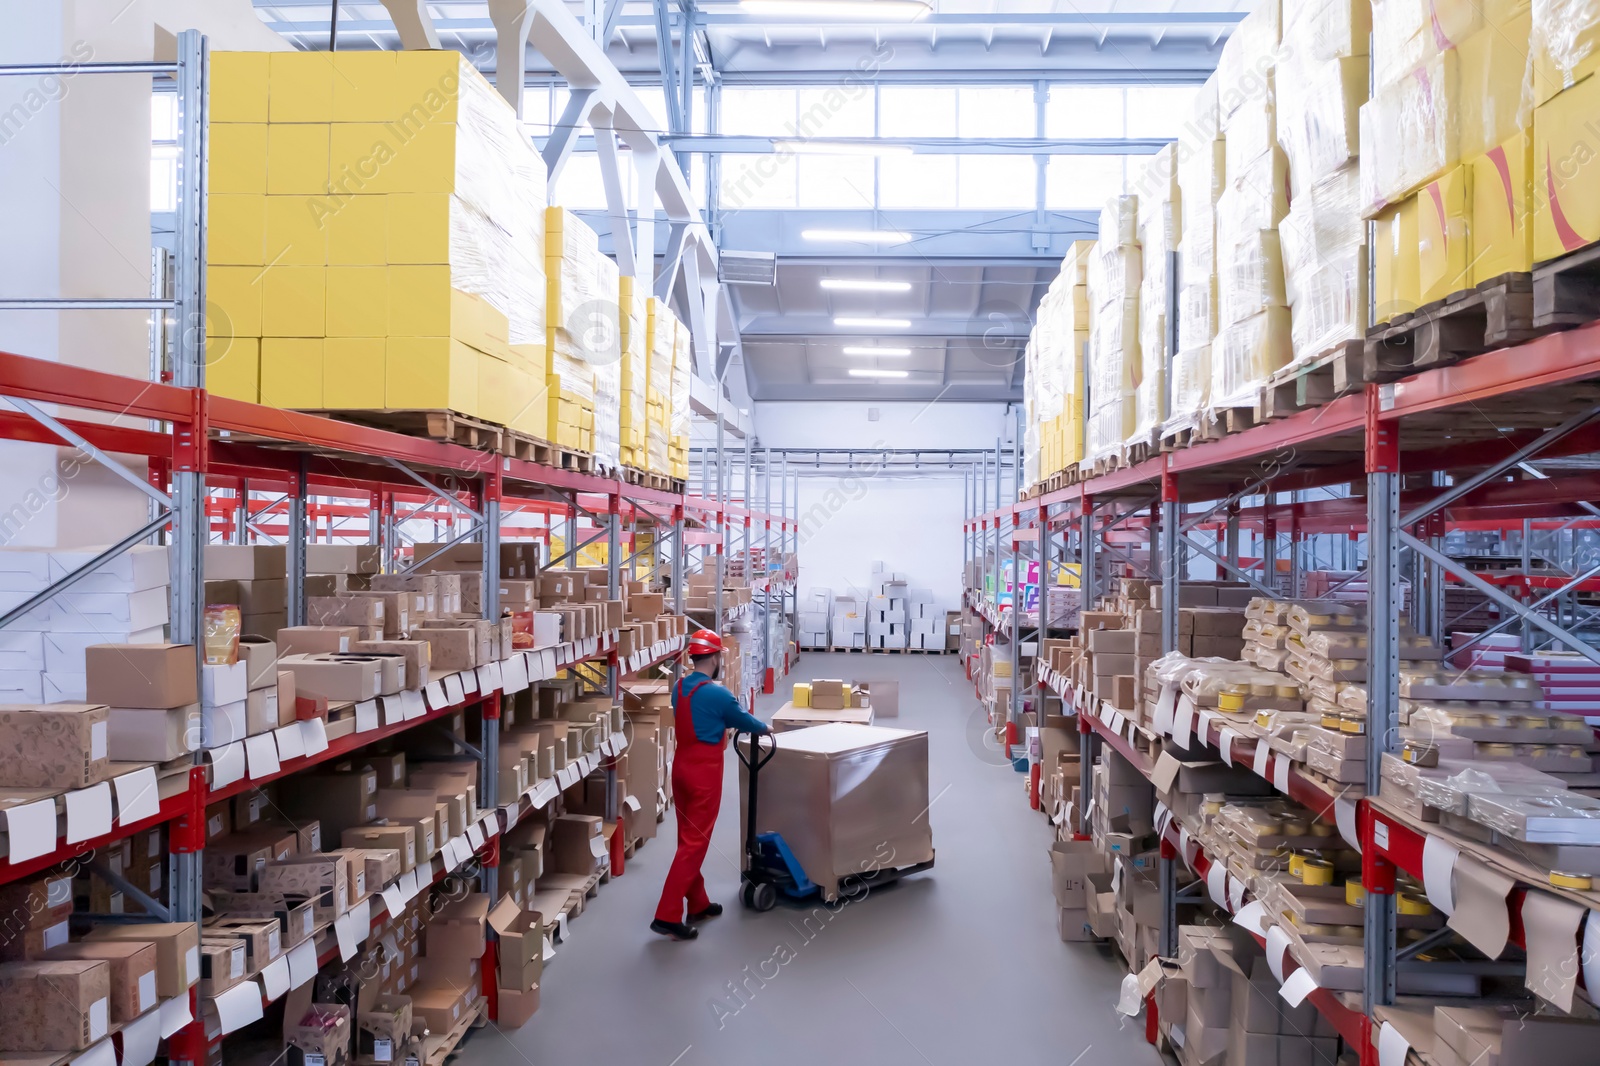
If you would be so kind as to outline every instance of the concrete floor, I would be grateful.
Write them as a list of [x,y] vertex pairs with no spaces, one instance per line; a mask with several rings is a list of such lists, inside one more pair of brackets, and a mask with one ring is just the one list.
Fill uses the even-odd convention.
[[[569,940],[546,965],[539,1013],[522,1030],[477,1032],[463,1050],[460,1066],[568,1066],[580,1063],[623,1063],[636,1066],[766,1063],[811,1066],[824,1062],[925,1066],[1003,1061],[1016,1064],[1154,1066],[1160,1058],[1142,1038],[1142,1028],[1111,1009],[1124,969],[1108,948],[1060,942],[1055,929],[1048,863],[1049,826],[1025,808],[1024,779],[984,743],[983,713],[954,656],[807,654],[791,681],[820,676],[901,681],[899,726],[929,730],[934,869],[848,904],[807,941],[793,909],[754,915],[738,905],[738,791],[735,759],[730,753],[724,803],[705,871],[711,894],[728,908],[691,943],[673,943],[647,932],[676,838],[672,815],[572,926]],[[785,697],[761,697],[757,713],[767,718]]]

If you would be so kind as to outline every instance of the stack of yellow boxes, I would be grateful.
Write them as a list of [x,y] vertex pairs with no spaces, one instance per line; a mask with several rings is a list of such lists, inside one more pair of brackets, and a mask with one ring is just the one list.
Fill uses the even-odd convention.
[[[1361,108],[1361,208],[1377,222],[1373,297],[1379,322],[1510,271],[1526,271],[1532,266],[1533,140],[1527,101],[1539,98],[1525,89],[1531,67],[1536,87],[1545,81],[1529,58],[1533,18],[1526,0],[1440,0],[1426,5],[1414,0],[1376,0],[1372,4],[1372,99]],[[1564,20],[1554,35],[1570,41],[1575,26]]]
[[1085,436],[1085,464],[1121,454],[1134,426],[1136,375],[1142,370],[1139,343],[1139,292],[1141,276],[1141,250],[1137,241],[1137,197],[1119,196],[1111,199],[1099,214],[1099,236],[1087,270],[1091,310],[1087,371],[1090,405]]
[[570,211],[552,206],[546,213],[545,269],[548,281],[546,314],[549,356],[548,415],[551,443],[581,451],[594,453],[596,436],[596,368],[620,362],[620,339],[617,321],[620,278],[616,264],[600,252],[597,234]]
[[1089,308],[1087,266],[1095,245],[1093,241],[1076,241],[1071,245],[1060,270],[1042,298],[1026,354],[1029,371],[1033,376],[1039,435],[1039,479],[1046,479],[1070,466],[1076,466],[1082,457],[1083,427],[1083,355],[1088,335]]
[[1148,441],[1153,432],[1159,431],[1167,417],[1166,369],[1171,357],[1168,335],[1172,275],[1168,268],[1169,255],[1178,249],[1182,223],[1179,188],[1177,182],[1175,145],[1169,145],[1149,157],[1136,184],[1139,239],[1143,264],[1139,292],[1140,366],[1135,385],[1135,423],[1129,443]]
[[546,171],[511,110],[461,54],[451,51],[216,53],[212,54],[208,240],[208,386],[221,395],[287,408],[347,410],[449,410],[542,436],[544,429],[544,284],[541,262],[527,250],[542,246]]
[[647,343],[648,355],[646,397],[646,448],[647,468],[650,472],[666,476],[673,476],[669,459],[672,417],[673,364],[681,325],[668,307],[653,296],[647,302]]
[[1218,271],[1217,332],[1212,344],[1208,404],[1211,411],[1254,406],[1262,383],[1293,356],[1278,227],[1288,210],[1287,159],[1278,142],[1273,70],[1280,43],[1280,10],[1276,0],[1256,5],[1227,43],[1218,70],[1220,128],[1223,136],[1225,182],[1215,210],[1215,252]]
[[[1532,159],[1537,167],[1533,188],[1533,261],[1544,262],[1600,241],[1600,153],[1595,142],[1600,112],[1600,47],[1600,8],[1591,0],[1537,0],[1533,5],[1530,98],[1534,106]],[[1490,247],[1496,251],[1509,246],[1515,234],[1508,229],[1505,190],[1491,182],[1482,165],[1474,165],[1474,234],[1492,233]],[[1490,161],[1507,174],[1515,174],[1518,163],[1511,163],[1512,151],[1526,139],[1516,139],[1490,151]],[[1475,265],[1475,277],[1492,277],[1497,270],[1520,269],[1503,265],[1503,255]],[[1515,194],[1523,189],[1507,181],[1514,219]],[[1487,202],[1496,209],[1485,218]]]
[[621,276],[619,290],[621,359],[619,421],[620,462],[625,467],[640,471],[648,471],[648,383],[649,343],[646,286],[627,276]]
[[691,334],[689,330],[680,326],[676,334],[671,378],[670,435],[668,445],[669,472],[672,477],[686,480],[688,476],[688,454],[690,442],[690,423]]
[[1171,407],[1163,432],[1186,430],[1198,424],[1209,404],[1212,343],[1216,335],[1217,297],[1215,234],[1216,205],[1225,185],[1225,150],[1221,134],[1217,78],[1212,78],[1199,90],[1188,121],[1181,132],[1178,144],[1177,172],[1183,209],[1181,217],[1178,349],[1173,358]]
[[1309,362],[1347,341],[1365,336],[1368,320],[1366,227],[1359,212],[1358,115],[1369,89],[1370,0],[1322,0],[1314,4],[1285,6],[1282,50],[1294,72],[1277,83],[1278,139],[1288,159],[1291,194],[1290,210],[1279,227],[1295,362]]

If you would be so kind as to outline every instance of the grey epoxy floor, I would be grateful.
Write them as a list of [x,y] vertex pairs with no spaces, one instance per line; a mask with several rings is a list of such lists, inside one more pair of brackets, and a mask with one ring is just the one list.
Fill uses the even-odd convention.
[[[572,926],[570,938],[546,966],[539,1013],[521,1030],[475,1033],[458,1062],[463,1066],[572,1066],[583,1062],[667,1066],[848,1063],[917,1066],[987,1063],[1146,1066],[1160,1061],[1136,1025],[1111,1010],[1124,969],[1103,947],[1061,943],[1055,929],[1046,850],[1051,831],[1026,805],[1023,778],[983,745],[982,712],[955,656],[807,654],[791,681],[817,677],[900,680],[900,726],[929,730],[935,868],[845,906],[810,940],[800,931],[800,912],[782,908],[760,916],[738,906],[738,790],[735,758],[730,752],[723,806],[705,871],[711,895],[728,909],[691,943],[671,943],[647,931],[672,853],[675,833],[672,815]],[[758,713],[765,718],[785,700],[782,691],[759,700]]]

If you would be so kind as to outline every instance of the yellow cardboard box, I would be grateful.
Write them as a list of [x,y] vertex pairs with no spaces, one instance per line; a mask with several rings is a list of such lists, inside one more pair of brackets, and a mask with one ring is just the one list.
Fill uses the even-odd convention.
[[1377,237],[1374,251],[1375,293],[1375,323],[1389,322],[1395,315],[1415,311],[1420,303],[1421,290],[1418,245],[1418,211],[1415,197],[1409,197],[1399,203],[1391,205],[1376,216]]
[[1533,263],[1533,137],[1531,131],[1525,131],[1470,162],[1472,176],[1471,245],[1472,267],[1470,282],[1475,285],[1505,273],[1530,271]]
[[319,197],[298,195],[266,196],[266,217],[265,261],[273,265],[322,266],[327,263],[327,230],[319,222]]
[[324,341],[317,338],[284,338],[266,337],[261,343],[260,402],[266,405],[290,409],[319,409],[323,407],[323,363]]
[[387,340],[381,337],[329,337],[324,344],[322,389],[322,407],[338,410],[383,409],[386,402],[385,376]]
[[392,264],[442,264],[449,263],[450,195],[442,193],[391,193],[384,198],[388,238],[387,261]]
[[253,337],[230,338],[208,336],[206,350],[206,389],[213,394],[254,403],[259,400],[260,366],[260,340]]
[[320,51],[287,51],[271,53],[269,57],[269,80],[268,121],[272,123],[294,124],[327,123],[332,119],[336,53]]
[[332,119],[337,122],[387,122],[399,117],[399,100],[395,52],[383,50],[370,51],[344,51],[333,53],[335,72],[332,84]]
[[1592,0],[1540,0],[1533,13],[1532,46],[1530,53],[1532,78],[1531,93],[1533,106],[1537,107],[1600,70],[1600,19],[1596,18]]
[[[319,338],[325,335],[326,299],[326,268],[321,266],[279,265],[264,268],[261,332],[262,337],[284,337]],[[317,386],[320,391],[320,366]]]
[[328,181],[341,194],[364,195],[385,194],[399,190],[396,181],[399,165],[399,148],[397,139],[387,125],[375,122],[337,122],[329,126]]
[[389,235],[386,197],[374,195],[358,195],[335,200],[329,199],[325,205],[318,205],[318,224],[327,231],[327,260],[330,265],[361,266],[383,266],[388,262],[387,253]]
[[207,338],[258,337],[262,335],[264,272],[260,266],[231,266],[214,264],[207,267]]
[[[291,124],[275,122],[267,126],[267,155],[266,192],[270,194],[313,196],[325,196],[329,175],[329,126],[317,123]],[[212,145],[214,155],[218,146]]]
[[392,337],[452,337],[450,269],[443,265],[392,265],[387,268],[389,291],[387,334]]
[[216,123],[266,123],[269,119],[268,94],[270,52],[253,52],[215,51],[211,56],[209,91],[209,116],[214,132]]
[[1595,136],[1600,129],[1600,77],[1591,77],[1558,94],[1536,109],[1534,116],[1534,261],[1543,262],[1586,246],[1600,238],[1600,143]]
[[462,77],[482,78],[461,53],[450,50],[408,50],[396,53],[395,90],[400,107],[398,123],[402,129],[410,129],[420,122],[455,123],[458,116],[458,103]]
[[385,361],[385,407],[418,410],[450,409],[476,417],[479,409],[476,352],[465,344],[446,337],[390,337],[387,341]]
[[388,268],[381,266],[332,266],[327,269],[326,337],[365,338],[385,336],[389,321],[389,281]]
[[265,194],[268,190],[268,126],[264,123],[224,123],[215,121],[211,124],[208,158],[208,192],[212,195],[232,193]]
[[1468,288],[1472,262],[1470,212],[1473,201],[1471,187],[1472,167],[1458,166],[1424,187],[1417,195],[1420,302],[1428,304]]
[[222,265],[263,265],[266,227],[266,196],[254,194],[212,194],[208,200],[207,262]]

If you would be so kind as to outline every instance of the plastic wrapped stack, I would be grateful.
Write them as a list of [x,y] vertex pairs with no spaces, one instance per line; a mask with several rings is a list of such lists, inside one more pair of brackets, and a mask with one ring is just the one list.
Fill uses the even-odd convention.
[[[1532,157],[1538,170],[1526,170],[1532,189],[1533,236],[1532,261],[1542,262],[1582,248],[1600,238],[1600,198],[1595,195],[1600,160],[1594,151],[1594,115],[1600,112],[1600,82],[1590,76],[1600,69],[1600,8],[1591,0],[1534,0],[1531,16],[1530,79],[1522,98],[1532,105]],[[1516,217],[1491,202],[1489,177],[1483,161],[1473,161],[1474,278],[1480,280],[1503,270],[1527,269],[1508,253],[1527,251],[1508,222]],[[1518,167],[1527,162],[1527,123],[1489,152],[1488,162],[1494,162],[1497,152],[1508,161],[1507,173],[1518,175]]]
[[547,171],[506,103],[461,54],[448,51],[213,54],[211,64],[207,277],[207,385],[220,395],[287,408],[380,411],[448,411],[544,436],[545,282],[542,259]]
[[1209,407],[1212,411],[1254,406],[1261,384],[1291,358],[1290,326],[1278,229],[1288,210],[1287,159],[1278,143],[1273,73],[1280,42],[1280,9],[1275,0],[1253,8],[1224,47],[1217,73],[1226,180],[1216,208],[1216,259],[1218,266],[1218,331],[1212,346]]
[[1277,86],[1278,140],[1288,159],[1291,196],[1289,211],[1279,228],[1295,363],[1311,362],[1346,341],[1365,337],[1368,319],[1366,227],[1359,214],[1358,114],[1368,94],[1370,10],[1367,0],[1320,0],[1316,3],[1286,7],[1281,51],[1295,73]]
[[1047,478],[1078,463],[1082,456],[1084,399],[1083,356],[1088,337],[1089,318],[1088,263],[1096,243],[1078,240],[1071,245],[1059,271],[1041,300],[1027,354],[1029,371],[1033,376],[1039,423],[1040,479]]
[[1029,486],[1037,485],[1041,479],[1041,448],[1045,424],[1041,411],[1039,392],[1039,370],[1035,353],[1036,341],[1031,335],[1024,350],[1024,411],[1023,460],[1023,484]]
[[674,478],[687,479],[691,416],[690,401],[691,353],[691,334],[687,328],[680,327],[677,331],[673,357],[671,382],[670,433],[668,444],[669,472]]
[[651,297],[647,302],[646,346],[648,351],[646,394],[646,451],[647,469],[653,473],[670,476],[669,447],[672,429],[673,360],[682,327],[671,311],[657,299]]
[[1194,427],[1201,419],[1209,402],[1211,347],[1216,333],[1217,295],[1215,238],[1216,204],[1225,184],[1225,152],[1221,132],[1216,78],[1211,79],[1198,91],[1193,111],[1177,142],[1177,175],[1181,200],[1180,279],[1182,286],[1179,303],[1178,349],[1172,360],[1172,391],[1170,409],[1164,430],[1175,431]]
[[[1360,206],[1377,224],[1374,301],[1380,321],[1511,271],[1527,271],[1534,260],[1532,213],[1535,200],[1531,103],[1543,98],[1533,13],[1523,1],[1484,6],[1463,0],[1428,5],[1415,0],[1376,0],[1372,5],[1372,99],[1361,108]],[[1592,6],[1540,2],[1548,40],[1570,41],[1596,20]]]
[[621,340],[619,426],[620,461],[623,466],[642,471],[649,469],[647,437],[648,433],[647,396],[649,350],[648,341],[646,288],[632,277],[620,277],[619,295]]
[[549,345],[548,406],[549,439],[553,444],[593,453],[595,444],[596,401],[595,368],[608,363],[614,366],[619,358],[619,333],[616,321],[620,283],[617,265],[600,252],[597,234],[572,213],[560,207],[550,207],[546,219],[547,316]]
[[1090,405],[1085,435],[1084,463],[1122,455],[1124,442],[1132,433],[1136,411],[1135,383],[1142,369],[1139,345],[1139,291],[1142,272],[1141,250],[1138,241],[1137,196],[1114,196],[1100,212],[1098,239],[1087,269],[1091,311],[1087,373]]
[[1166,370],[1171,358],[1169,339],[1172,273],[1168,268],[1170,254],[1178,250],[1182,221],[1181,202],[1176,170],[1177,147],[1169,145],[1150,157],[1136,186],[1138,233],[1143,265],[1139,294],[1139,335],[1140,367],[1135,386],[1135,426],[1128,443],[1148,442],[1152,434],[1160,430],[1167,416],[1167,393]]

